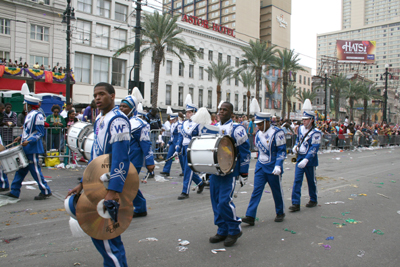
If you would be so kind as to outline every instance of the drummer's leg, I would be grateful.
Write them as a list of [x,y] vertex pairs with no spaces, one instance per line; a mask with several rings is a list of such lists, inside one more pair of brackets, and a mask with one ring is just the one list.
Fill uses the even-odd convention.
[[7,175],[2,171],[4,170],[0,170],[0,188],[3,189],[7,189],[9,188],[9,184]]
[[[172,160],[170,160],[166,162],[164,166],[163,171],[165,173],[170,173],[171,166],[172,164]],[[167,158],[169,158],[174,154],[175,150],[174,144],[171,144],[168,151]]]
[[141,191],[139,189],[135,198],[133,201],[134,209],[134,213],[143,213],[147,211],[146,204],[146,200],[143,195]]
[[18,170],[15,175],[13,181],[11,185],[11,191],[10,193],[15,196],[18,197],[20,196],[20,191],[22,184],[22,182],[27,174],[29,170],[29,166],[26,167]]
[[100,240],[92,238],[92,242],[93,242],[96,248],[103,257],[104,261],[104,266],[119,266],[124,267],[128,266],[125,251],[124,246],[121,239],[121,235],[117,237],[109,240]]
[[29,170],[32,176],[35,180],[37,182],[38,186],[41,191],[42,194],[47,195],[51,194],[51,191],[45,180],[41,171],[41,167],[40,167],[38,154],[28,154],[27,157],[29,161],[33,161],[34,162],[29,164]]

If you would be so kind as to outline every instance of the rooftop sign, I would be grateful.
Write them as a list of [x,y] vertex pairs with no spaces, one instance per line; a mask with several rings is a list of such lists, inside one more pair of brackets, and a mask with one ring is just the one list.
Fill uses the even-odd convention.
[[210,29],[210,28],[215,31],[220,33],[225,34],[229,36],[235,37],[234,32],[234,30],[224,26],[214,23],[211,24],[213,25],[210,25],[208,20],[206,20],[193,16],[188,16],[184,14],[182,16],[182,21],[185,22],[208,29]]

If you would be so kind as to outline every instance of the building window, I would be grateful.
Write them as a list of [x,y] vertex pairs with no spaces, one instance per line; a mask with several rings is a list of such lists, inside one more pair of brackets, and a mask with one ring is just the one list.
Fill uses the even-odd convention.
[[298,106],[298,110],[301,110],[301,103],[299,103]]
[[222,62],[222,53],[218,53],[218,62]]
[[90,45],[91,31],[91,22],[89,22],[81,20],[77,20],[76,24],[77,42],[81,44]]
[[306,77],[304,75],[303,84],[306,85]]
[[108,48],[109,34],[109,27],[104,25],[98,24],[96,26],[96,47],[104,48],[106,49]]
[[194,102],[194,94],[193,93],[194,89],[193,88],[189,88],[189,93],[192,97],[192,101]]
[[299,82],[301,85],[302,81],[302,77],[303,76],[299,75]]
[[100,17],[110,18],[110,12],[111,2],[107,0],[97,0],[97,15],[102,16]]
[[235,78],[235,86],[239,86],[239,82],[238,78]]
[[77,10],[80,11],[88,13],[91,13],[92,11],[92,0],[78,0],[78,3]]
[[118,50],[126,45],[127,31],[122,29],[115,29],[115,33],[114,34],[115,38],[113,40],[114,49]]
[[231,56],[229,55],[227,55],[227,64],[230,65],[231,65]]
[[109,59],[108,57],[94,56],[93,80],[93,84],[96,84],[100,82],[108,82]]
[[0,18],[0,34],[3,34],[10,35],[10,20],[6,19]]
[[166,85],[166,95],[165,104],[167,105],[171,105],[171,85]]
[[151,58],[151,73],[154,73],[155,69],[155,67],[154,58]]
[[[44,0],[44,4],[49,5],[50,5],[50,0]],[[38,2],[38,0],[31,0],[34,2]]]
[[199,67],[199,80],[203,80],[204,72],[204,67]]
[[211,73],[209,71],[208,74],[208,81],[212,81],[212,77],[213,78]]
[[168,75],[172,75],[172,62],[171,60],[167,60],[166,69],[166,74]]
[[203,48],[199,48],[198,54],[199,53],[198,57],[201,59],[204,59],[204,49]]
[[212,107],[212,90],[208,90],[208,95],[207,104],[207,108],[211,109]]
[[124,60],[116,59],[112,59],[112,85],[118,86],[125,87],[125,77],[126,65],[126,61]]
[[237,94],[235,94],[235,101],[234,110],[237,111],[238,111],[239,95]]
[[246,112],[247,110],[247,98],[246,100],[247,96],[245,95],[243,95],[243,111]]
[[189,65],[189,78],[194,78],[194,65]]
[[310,77],[308,77],[308,85],[310,85]]
[[227,81],[227,85],[230,85],[231,83],[231,78],[229,77],[225,80]]
[[209,50],[208,55],[208,59],[209,61],[213,61],[213,51],[211,50]]
[[237,56],[235,59],[235,66],[238,67],[239,67],[239,63],[240,65],[239,60],[239,59]]
[[199,109],[201,107],[203,107],[203,89],[199,89],[199,96],[198,105]]
[[179,86],[178,97],[178,106],[183,106],[183,86]]
[[127,13],[128,9],[127,6],[116,3],[115,4],[115,20],[122,21],[126,21],[127,17]]
[[88,83],[89,85],[90,81],[91,63],[91,55],[87,54],[75,53],[75,65],[74,69],[75,81],[77,82]]
[[49,27],[45,27],[37,25],[31,24],[30,40],[31,39],[43,41],[49,42]]
[[44,67],[48,66],[49,59],[47,58],[49,57],[35,56],[31,55],[30,58],[30,64],[28,65],[34,65],[32,64],[38,63],[39,66],[43,65]]
[[316,98],[316,104],[319,105],[320,103],[320,99],[318,98]]
[[[226,95],[226,101],[229,102],[230,102],[230,92],[227,92]],[[218,104],[219,106],[219,103]]]
[[183,77],[184,75],[184,66],[182,62],[179,62],[179,76]]
[[3,59],[8,59],[6,60],[10,59],[10,52],[2,51],[0,51],[0,58]]
[[295,112],[296,112],[296,102],[293,102],[292,107],[292,111]]

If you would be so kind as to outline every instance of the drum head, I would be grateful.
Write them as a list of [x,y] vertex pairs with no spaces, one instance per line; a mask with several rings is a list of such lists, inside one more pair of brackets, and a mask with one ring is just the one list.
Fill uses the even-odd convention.
[[228,136],[223,136],[220,140],[216,145],[218,150],[217,151],[217,157],[219,165],[220,171],[226,174],[230,173],[235,166],[236,154],[236,149],[232,139]]

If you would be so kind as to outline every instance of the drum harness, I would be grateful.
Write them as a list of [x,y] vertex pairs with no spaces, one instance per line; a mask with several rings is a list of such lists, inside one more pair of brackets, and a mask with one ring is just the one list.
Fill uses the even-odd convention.
[[298,151],[300,148],[302,144],[307,136],[313,129],[314,128],[311,128],[302,139],[300,143],[299,144],[298,149],[295,155],[292,159],[292,162],[295,162],[293,163],[297,162]]

